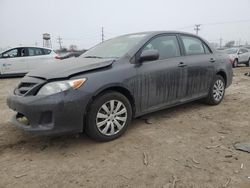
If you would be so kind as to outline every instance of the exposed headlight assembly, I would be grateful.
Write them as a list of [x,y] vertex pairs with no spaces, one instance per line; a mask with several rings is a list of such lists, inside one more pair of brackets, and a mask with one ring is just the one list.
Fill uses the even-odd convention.
[[72,88],[73,89],[77,89],[81,87],[87,79],[86,78],[82,78],[82,79],[71,80],[63,81],[57,81],[48,83],[43,86],[42,87],[38,92],[37,95],[50,95],[64,91],[65,91]]

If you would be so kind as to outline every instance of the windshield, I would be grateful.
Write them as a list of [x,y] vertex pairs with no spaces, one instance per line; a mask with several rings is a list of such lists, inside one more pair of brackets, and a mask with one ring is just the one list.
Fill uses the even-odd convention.
[[229,54],[236,54],[238,50],[237,48],[233,48],[225,50],[226,53]]
[[145,34],[130,34],[132,35],[127,35],[119,37],[114,38],[106,41],[92,48],[88,51],[83,54],[82,57],[89,58],[118,58],[123,56],[124,55],[139,42],[147,35]]

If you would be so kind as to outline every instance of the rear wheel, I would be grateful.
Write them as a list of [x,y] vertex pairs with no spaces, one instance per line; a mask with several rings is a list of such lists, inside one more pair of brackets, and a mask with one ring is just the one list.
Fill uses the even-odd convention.
[[109,91],[102,94],[95,99],[90,107],[90,110],[87,116],[86,132],[88,136],[95,140],[100,141],[110,141],[117,138],[123,134],[126,130],[131,121],[132,117],[132,109],[129,100],[123,95],[117,92]]
[[207,101],[205,102],[211,105],[216,105],[220,103],[223,99],[225,92],[225,81],[222,76],[218,75],[216,75],[216,76],[211,87],[209,91],[209,93],[205,100]]

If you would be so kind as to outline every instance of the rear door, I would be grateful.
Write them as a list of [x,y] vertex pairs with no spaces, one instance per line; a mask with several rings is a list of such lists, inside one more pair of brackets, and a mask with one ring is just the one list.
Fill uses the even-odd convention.
[[2,57],[0,58],[1,74],[21,74],[26,73],[28,72],[28,68],[26,59],[27,57],[27,53],[26,48],[20,47],[21,48],[17,48],[11,49],[3,53],[2,52]]
[[180,35],[180,38],[182,42],[183,48],[185,53],[185,57],[187,66],[187,85],[185,93],[185,99],[187,100],[201,97],[207,95],[213,80],[215,72],[215,64],[219,62],[204,41],[197,37],[189,35]]
[[33,47],[29,47],[28,50],[28,56],[29,54],[27,61],[29,71],[39,68],[45,67],[46,66],[53,61],[53,57],[52,57],[48,54],[52,51],[50,50],[45,51],[45,49],[41,48]]
[[178,40],[176,35],[172,34],[167,34],[158,36],[150,40],[140,51],[137,56],[139,57],[144,50],[148,50],[153,49],[159,51],[159,59],[155,61],[149,61],[137,64],[137,73],[135,93],[136,93],[139,103],[141,103],[137,105],[141,108],[139,109],[142,113],[144,112],[153,111],[162,107],[173,104],[178,103],[179,100],[182,99],[186,84],[186,68],[183,63],[184,59],[181,55],[179,44]]

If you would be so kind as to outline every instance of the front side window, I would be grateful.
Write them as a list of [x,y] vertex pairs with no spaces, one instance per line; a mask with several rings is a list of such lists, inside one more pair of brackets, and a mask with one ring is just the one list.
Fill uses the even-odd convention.
[[176,36],[172,36],[170,35],[168,36],[160,36],[152,40],[146,45],[142,51],[147,50],[157,50],[159,53],[159,60],[171,58],[180,56],[180,51],[178,43]]
[[247,53],[249,51],[245,49],[240,49],[239,53],[240,52],[243,53]]
[[205,54],[205,51],[203,46],[203,42],[197,38],[189,36],[181,36],[181,38],[183,42],[186,54],[189,55],[194,55]]
[[235,54],[239,51],[238,50],[237,48],[228,48],[230,49],[226,49],[225,52],[228,54]]
[[10,50],[2,54],[2,57],[5,58],[11,58],[18,57],[18,49],[14,49]]

